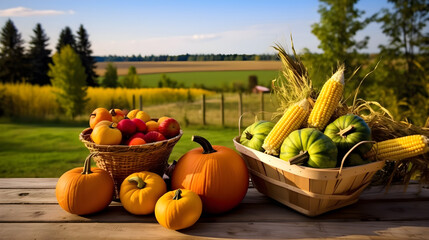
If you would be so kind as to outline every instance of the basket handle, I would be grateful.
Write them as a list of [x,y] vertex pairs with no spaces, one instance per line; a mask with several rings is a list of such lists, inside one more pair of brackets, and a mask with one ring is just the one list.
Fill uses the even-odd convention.
[[342,171],[345,161],[350,153],[355,149],[361,145],[361,144],[370,143],[377,143],[374,141],[362,141],[358,143],[353,146],[344,156],[341,162],[340,168],[338,174],[337,178],[338,177],[341,175]]

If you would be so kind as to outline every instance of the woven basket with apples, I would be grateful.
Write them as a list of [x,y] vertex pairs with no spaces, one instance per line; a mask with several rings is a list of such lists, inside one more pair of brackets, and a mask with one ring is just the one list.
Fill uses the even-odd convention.
[[166,117],[162,117],[158,119],[152,119],[148,113],[137,109],[127,112],[120,109],[116,109],[108,110],[104,108],[97,108],[91,113],[89,123],[90,127],[84,130],[80,133],[79,138],[85,145],[93,156],[97,166],[109,172],[113,179],[115,184],[115,198],[118,199],[120,186],[123,180],[132,173],[143,171],[148,171],[156,173],[162,176],[168,164],[168,159],[175,145],[179,140],[183,133],[178,122],[174,118]]

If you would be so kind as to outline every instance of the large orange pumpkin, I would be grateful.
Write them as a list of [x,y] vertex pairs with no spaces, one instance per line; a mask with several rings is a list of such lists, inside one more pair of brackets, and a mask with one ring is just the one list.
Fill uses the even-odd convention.
[[200,144],[203,148],[197,148],[189,151],[180,158],[172,174],[172,188],[175,189],[181,188],[190,190],[196,193],[200,196],[203,203],[203,210],[208,213],[221,213],[230,210],[239,204],[242,200],[247,192],[248,184],[249,180],[247,168],[241,156],[232,149],[223,146],[211,145],[205,138],[198,136],[193,136],[192,140]]
[[109,173],[102,169],[98,168],[91,168],[90,165],[92,154],[86,158],[83,169],[82,167],[72,169],[64,173],[59,179],[56,186],[56,197],[59,204],[64,210],[72,214],[83,215],[94,213],[102,210],[108,206],[112,200],[114,188],[113,180],[109,174]]

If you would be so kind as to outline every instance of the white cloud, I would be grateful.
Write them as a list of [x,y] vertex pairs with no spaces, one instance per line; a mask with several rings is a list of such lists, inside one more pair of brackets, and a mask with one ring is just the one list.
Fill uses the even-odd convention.
[[217,35],[218,34],[194,34],[192,37],[193,40],[206,40],[215,39],[221,36]]
[[[295,47],[298,52],[304,47],[308,47],[314,50],[317,46],[317,38],[311,35],[311,31],[310,27],[303,27],[304,23],[296,24],[291,24],[294,28],[289,27],[284,23],[272,23],[268,24],[252,25],[238,29],[207,33],[199,33],[187,35],[163,36],[147,38],[141,35],[133,34],[125,36],[121,36],[121,39],[106,41],[106,37],[102,37],[94,39],[93,43],[95,55],[106,55],[110,54],[125,55],[139,54],[146,55],[152,54],[157,55],[167,54],[169,55],[184,54],[188,53],[193,54],[228,53],[243,53],[247,54],[274,53],[272,46],[277,42],[285,45],[285,47],[290,46],[290,33],[293,33],[294,39]],[[293,31],[298,29],[302,31]]]
[[69,14],[71,15],[75,13],[73,10],[66,11],[50,10],[36,10],[28,8],[23,7],[18,7],[6,9],[0,9],[0,16],[7,17],[12,17],[16,16],[17,17],[37,16],[41,16],[60,15]]

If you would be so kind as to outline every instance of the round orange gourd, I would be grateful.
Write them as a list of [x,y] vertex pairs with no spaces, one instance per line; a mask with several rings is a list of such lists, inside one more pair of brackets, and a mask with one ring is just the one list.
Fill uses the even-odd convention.
[[154,213],[155,205],[158,200],[167,190],[166,184],[162,178],[158,174],[146,171],[141,171],[143,172],[134,173],[130,175],[122,182],[120,190],[120,199],[123,206],[127,211],[133,214],[140,215],[144,215]]
[[59,179],[56,186],[56,197],[59,204],[64,210],[72,214],[83,215],[95,213],[102,210],[108,206],[112,199],[114,188],[114,183],[109,173],[102,169],[98,168],[90,168],[90,161],[92,154],[85,159],[84,167],[75,168],[64,173]]
[[112,116],[108,110],[104,108],[97,108],[90,114],[90,118],[89,122],[90,128],[94,129],[95,125],[99,122],[103,120],[113,121],[112,120]]
[[117,123],[121,120],[124,119],[125,115],[121,109],[112,109],[109,111],[112,117],[112,121],[116,123]]
[[195,193],[189,190],[183,189],[177,189],[177,190],[168,192],[163,195],[157,202],[155,208],[155,216],[158,222],[163,226],[169,229],[177,230],[187,228],[191,226],[198,220],[201,215],[202,211],[202,203],[200,197]]
[[205,139],[199,136],[193,136],[192,140],[200,144],[203,148],[197,148],[189,151],[180,158],[173,172],[171,181],[173,189],[188,189],[196,193],[200,196],[203,203],[203,210],[208,213],[220,213],[228,211],[238,205],[244,197],[247,191],[249,178],[247,168],[241,156],[232,149],[222,146],[213,146]]

